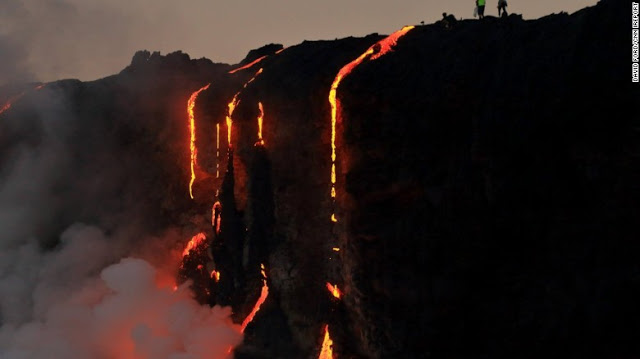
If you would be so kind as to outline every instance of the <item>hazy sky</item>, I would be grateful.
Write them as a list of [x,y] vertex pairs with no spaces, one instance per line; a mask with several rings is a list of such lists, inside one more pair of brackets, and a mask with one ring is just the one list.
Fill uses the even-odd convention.
[[[394,1],[372,0],[176,0],[0,0],[0,84],[10,81],[31,80],[48,81],[63,78],[76,78],[90,80],[116,73],[127,65],[135,51],[143,49],[165,53],[181,49],[196,58],[207,57],[217,62],[238,63],[249,50],[273,42],[292,46],[304,40],[328,39],[365,35],[373,32],[390,33],[406,24],[430,23],[440,18],[443,12],[451,13],[460,18],[472,18],[474,0],[408,0]],[[584,7],[597,4],[597,0],[509,0],[509,12],[521,13],[526,20],[561,11],[573,12]],[[497,0],[487,0],[487,15],[497,15]]]

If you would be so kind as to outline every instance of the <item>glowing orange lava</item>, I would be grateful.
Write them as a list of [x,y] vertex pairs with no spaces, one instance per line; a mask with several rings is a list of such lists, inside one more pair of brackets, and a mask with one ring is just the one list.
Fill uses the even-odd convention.
[[326,285],[327,288],[330,292],[335,298],[340,299],[342,294],[340,290],[338,289],[337,285],[332,285],[332,284],[327,282]]
[[23,92],[8,99],[7,101],[0,110],[0,114],[1,114],[10,109],[13,104],[26,94],[26,91],[23,91]]
[[333,341],[331,340],[328,328],[328,324],[325,327],[325,333],[322,346],[321,349],[318,359],[333,359]]
[[332,250],[336,252],[339,252],[340,250],[341,249],[337,247],[333,247]]
[[342,121],[339,108],[340,103],[337,97],[337,91],[341,81],[353,71],[353,69],[359,65],[367,59],[372,60],[379,58],[392,50],[397,43],[398,39],[415,27],[413,26],[407,26],[402,29],[390,35],[367,49],[363,54],[340,69],[331,86],[329,94],[329,101],[331,108],[331,197],[335,199],[336,195],[336,126],[338,121]]
[[219,149],[220,145],[219,136],[220,128],[220,124],[217,123],[216,126],[216,178],[219,178],[219,153],[220,155]]
[[221,216],[221,205],[219,201],[216,201],[213,206],[212,209],[212,226],[214,229],[216,234],[220,234]]
[[197,158],[197,150],[195,142],[196,140],[196,135],[195,118],[194,111],[196,100],[199,94],[203,91],[209,88],[210,84],[207,85],[192,93],[188,101],[187,111],[189,119],[190,141],[190,147],[191,173],[191,177],[189,185],[189,192],[192,199],[194,198],[192,190],[192,186],[194,182],[196,177],[195,173],[195,169]]
[[261,306],[267,298],[269,290],[267,285],[266,278],[265,268],[263,264],[261,264],[261,273],[263,277],[262,282],[263,280],[263,285],[261,290],[261,294],[256,303],[253,309],[243,322],[241,326],[241,332],[244,332],[247,326],[254,318],[256,314],[259,310]]
[[182,256],[185,257],[189,255],[190,251],[195,249],[206,240],[206,237],[204,233],[199,233],[195,235],[194,235],[191,240],[187,243],[187,245],[183,251]]
[[260,62],[268,56],[266,55],[255,60],[250,63],[243,66],[239,68],[237,68],[228,72],[230,74],[232,74],[239,71],[253,67],[256,64]]
[[[8,99],[6,103],[0,108],[0,115],[10,109],[15,102],[17,101],[27,93],[27,91],[23,91],[23,92]],[[34,88],[35,92],[36,91],[40,90],[46,86],[46,84],[42,84]]]
[[263,106],[261,102],[259,102],[259,115],[257,120],[258,122],[258,141],[255,145],[264,145],[264,142],[262,134],[263,125],[264,117],[264,110]]
[[260,68],[251,79],[244,84],[242,89],[235,94],[231,101],[228,105],[228,110],[226,118],[227,132],[228,143],[229,147],[232,147],[231,137],[233,120],[232,117],[235,108],[239,105],[240,101],[238,98],[243,88],[244,89],[252,82],[263,72],[263,68]]
[[219,272],[215,270],[214,269],[211,273],[211,278],[215,279],[216,282],[219,282],[220,278],[220,272]]

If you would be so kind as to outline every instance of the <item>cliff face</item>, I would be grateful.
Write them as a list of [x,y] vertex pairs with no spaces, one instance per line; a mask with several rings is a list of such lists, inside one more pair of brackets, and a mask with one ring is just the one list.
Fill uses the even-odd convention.
[[[621,358],[638,356],[640,270],[638,266],[640,202],[640,141],[638,116],[622,114],[637,105],[639,90],[629,82],[628,9],[624,2],[609,0],[571,15],[560,14],[526,22],[517,16],[418,26],[399,40],[393,52],[357,67],[338,87],[342,118],[337,127],[337,199],[330,198],[331,142],[330,86],[339,70],[384,36],[303,43],[284,50],[273,44],[252,52],[240,65],[231,66],[176,53],[165,56],[140,52],[121,74],[93,82],[60,81],[28,94],[0,117],[0,164],[7,169],[18,143],[38,144],[41,123],[63,115],[50,112],[52,97],[72,124],[66,136],[71,154],[88,169],[74,182],[55,183],[59,194],[94,196],[102,202],[98,209],[59,209],[70,218],[39,218],[43,233],[81,217],[85,221],[126,207],[146,215],[140,224],[160,231],[171,224],[182,226],[185,238],[202,230],[214,239],[213,258],[224,272],[219,285],[212,283],[210,302],[232,305],[238,323],[248,314],[261,290],[260,262],[266,266],[270,295],[245,334],[245,345],[235,352],[239,358],[317,358],[325,324],[329,324],[338,358],[369,358],[597,356]],[[210,88],[199,96],[195,108],[198,157],[193,200],[189,198],[189,135],[186,106],[190,94],[210,82]],[[228,172],[225,116],[233,96],[241,90],[233,117],[233,172]],[[107,192],[130,200],[104,200],[83,184],[101,179],[108,172]],[[210,222],[214,201],[222,201],[222,230],[216,236]],[[257,146],[259,104],[264,106],[263,146]],[[344,292],[341,301],[331,297],[324,283],[335,283]],[[264,55],[269,55],[249,69],[227,73]],[[216,155],[216,124],[220,125],[220,156]],[[264,71],[244,88],[260,67]],[[339,222],[329,220],[334,210]]]

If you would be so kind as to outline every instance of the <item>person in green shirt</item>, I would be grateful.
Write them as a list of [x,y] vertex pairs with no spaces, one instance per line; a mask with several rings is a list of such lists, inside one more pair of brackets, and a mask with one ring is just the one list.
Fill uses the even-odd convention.
[[483,19],[484,17],[484,9],[486,4],[486,0],[476,0],[476,5],[478,9],[478,13],[479,19]]

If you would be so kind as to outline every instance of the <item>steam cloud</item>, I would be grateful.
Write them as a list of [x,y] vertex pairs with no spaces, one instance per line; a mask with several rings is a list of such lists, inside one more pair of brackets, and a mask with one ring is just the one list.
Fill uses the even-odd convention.
[[[230,322],[228,308],[201,306],[193,299],[187,284],[172,290],[184,238],[178,227],[149,229],[144,198],[137,191],[145,186],[126,173],[132,168],[145,169],[139,158],[129,159],[101,129],[106,124],[98,120],[88,125],[97,131],[86,131],[82,120],[75,117],[68,98],[55,91],[46,89],[28,94],[23,100],[28,111],[15,106],[9,116],[3,115],[0,127],[0,359],[68,358],[73,359],[114,358],[189,359],[226,357],[229,348],[241,341],[240,327]],[[28,103],[38,97],[38,106]]]

